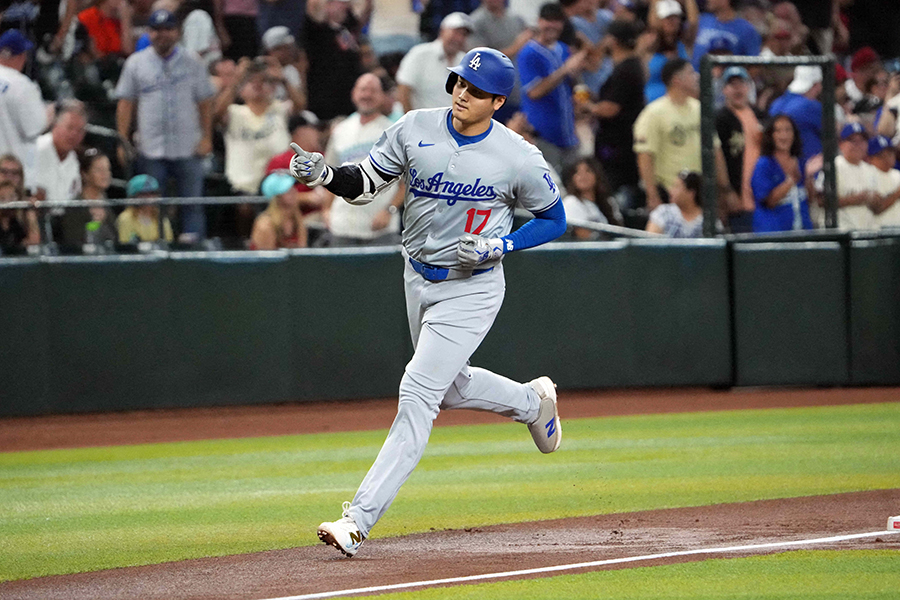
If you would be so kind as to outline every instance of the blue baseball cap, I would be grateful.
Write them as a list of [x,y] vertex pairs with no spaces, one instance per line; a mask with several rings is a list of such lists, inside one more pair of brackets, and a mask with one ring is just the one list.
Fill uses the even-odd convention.
[[727,84],[732,78],[737,77],[749,82],[750,78],[749,74],[746,69],[740,66],[731,66],[725,70],[723,74],[722,79]]
[[729,39],[723,36],[716,36],[709,40],[708,49],[708,53],[713,54],[734,54],[735,46]]
[[158,9],[152,13],[148,21],[148,26],[152,29],[169,29],[178,28],[179,24],[175,15],[170,11],[163,9]]
[[869,140],[868,147],[868,155],[873,156],[878,154],[884,150],[893,149],[893,145],[887,137],[881,135],[877,135]]
[[296,182],[292,176],[283,172],[273,172],[264,179],[261,186],[261,192],[264,197],[269,198],[285,193],[293,187]]
[[141,174],[133,177],[128,181],[126,188],[126,195],[130,198],[145,194],[149,194],[158,193],[160,189],[160,185],[156,178],[145,174]]
[[858,134],[862,135],[868,139],[868,135],[864,127],[860,123],[856,122],[848,123],[841,130],[840,138],[842,141],[847,139],[852,136]]
[[6,50],[13,55],[19,55],[29,51],[35,46],[22,32],[17,29],[9,29],[0,36],[0,51]]

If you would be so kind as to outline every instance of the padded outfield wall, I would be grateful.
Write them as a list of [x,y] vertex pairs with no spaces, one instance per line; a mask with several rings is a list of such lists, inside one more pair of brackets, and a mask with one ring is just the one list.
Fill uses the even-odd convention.
[[[393,396],[412,351],[403,302],[401,254],[393,249],[309,250],[263,253],[159,253],[135,256],[0,258],[0,333],[5,341],[0,356],[0,416]],[[900,384],[900,238],[840,238],[831,241],[752,242],[645,240],[553,245],[509,255],[505,260],[507,291],[501,315],[471,362],[523,381],[549,373],[562,389],[658,386],[810,385]]]

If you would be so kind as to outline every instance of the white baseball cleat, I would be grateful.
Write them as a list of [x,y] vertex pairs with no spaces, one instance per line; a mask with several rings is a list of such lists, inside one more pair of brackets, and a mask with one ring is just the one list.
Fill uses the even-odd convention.
[[324,522],[317,528],[317,535],[321,541],[336,548],[349,558],[356,554],[365,538],[353,520],[349,515],[350,502],[343,502],[343,516],[340,520],[333,522]]
[[528,425],[529,430],[538,449],[543,453],[552,453],[559,448],[562,436],[560,420],[558,415],[556,386],[549,377],[542,376],[526,384],[536,391],[541,400],[538,417],[534,423]]

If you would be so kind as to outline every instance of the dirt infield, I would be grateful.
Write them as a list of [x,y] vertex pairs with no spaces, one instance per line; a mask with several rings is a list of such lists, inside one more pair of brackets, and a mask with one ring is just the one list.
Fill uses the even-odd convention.
[[[491,573],[686,550],[806,539],[883,530],[888,515],[900,505],[900,489],[680,509],[660,510],[427,533],[403,537],[369,540],[354,559],[345,559],[333,549],[323,545],[220,558],[194,560],[143,567],[116,569],[94,573],[49,577],[0,584],[0,597],[12,600],[104,600],[140,598],[144,600],[256,600],[356,588]],[[900,550],[900,541],[896,535],[807,547],[832,549],[867,548]],[[731,553],[661,559],[603,568],[623,568],[737,556],[748,553]]]
[[[286,550],[0,583],[0,599],[189,599],[254,600],[372,586],[526,569],[659,553],[805,539],[882,530],[889,515],[900,514],[900,489],[607,515],[439,532],[367,541],[357,558],[345,560],[332,548],[320,545]],[[395,412],[395,400],[364,401],[232,408],[149,411],[114,414],[42,417],[0,420],[0,451],[7,451],[379,428],[389,426]],[[561,393],[560,405],[563,419],[589,416],[886,402],[900,399],[900,388],[714,391],[684,390]],[[822,548],[872,548],[900,550],[900,535],[830,544]],[[442,413],[436,425],[503,421],[492,415],[463,411]],[[603,568],[621,568],[706,559],[723,554],[670,558]],[[302,531],[297,535],[314,539],[314,531]]]

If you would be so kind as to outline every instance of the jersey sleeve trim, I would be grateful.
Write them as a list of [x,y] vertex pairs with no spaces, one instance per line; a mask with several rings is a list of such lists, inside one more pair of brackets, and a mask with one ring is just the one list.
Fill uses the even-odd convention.
[[374,158],[370,152],[368,158],[377,169],[393,177],[400,177],[401,173],[393,171],[384,167],[377,162]]

